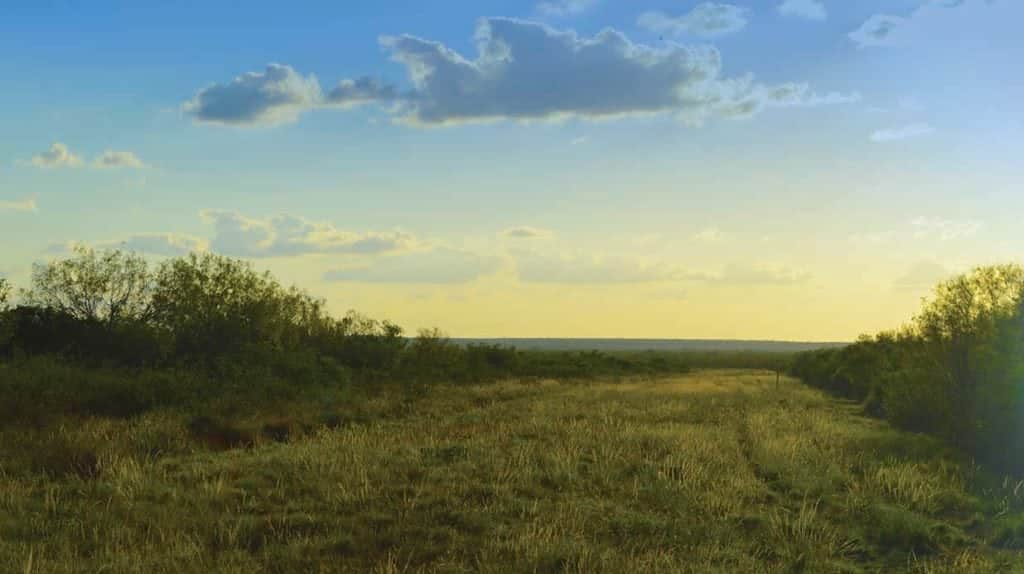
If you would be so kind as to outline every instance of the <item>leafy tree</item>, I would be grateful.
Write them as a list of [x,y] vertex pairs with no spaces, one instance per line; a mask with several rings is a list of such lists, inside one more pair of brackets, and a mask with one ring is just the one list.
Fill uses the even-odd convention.
[[12,291],[10,283],[4,278],[0,277],[0,311],[6,310],[9,298]]
[[12,322],[7,311],[9,298],[12,291],[10,283],[4,278],[0,277],[0,348],[6,347],[13,334]]
[[966,448],[973,445],[977,423],[976,403],[979,395],[979,384],[986,364],[994,360],[995,344],[1001,325],[1011,320],[1018,311],[1024,292],[1024,268],[1018,265],[1010,264],[995,266],[979,267],[970,272],[951,279],[940,284],[915,321],[931,357],[944,369],[950,400],[955,403],[957,415],[952,423],[955,440]]
[[157,271],[152,299],[152,315],[154,323],[171,334],[179,355],[205,357],[238,353],[246,349],[281,350],[293,348],[310,338],[330,329],[330,321],[323,309],[323,303],[294,288],[285,289],[267,272],[259,273],[247,262],[207,253],[200,255],[194,254],[165,262]]
[[110,324],[147,318],[150,310],[150,297],[152,290],[152,278],[146,260],[137,254],[115,250],[98,251],[85,246],[75,246],[72,257],[33,266],[31,286],[25,298],[27,304],[52,309],[78,319]]

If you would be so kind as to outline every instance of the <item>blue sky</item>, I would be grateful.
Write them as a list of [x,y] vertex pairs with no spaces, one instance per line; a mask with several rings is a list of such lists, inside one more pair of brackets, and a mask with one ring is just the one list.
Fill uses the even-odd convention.
[[1024,5],[1008,0],[781,0],[746,2],[555,0],[548,2],[421,3],[27,2],[8,7],[0,25],[0,127],[0,272],[25,287],[32,263],[56,256],[71,242],[128,246],[158,258],[198,248],[245,258],[325,298],[337,312],[353,307],[417,328],[435,325],[460,336],[600,336],[842,338],[897,324],[912,313],[931,282],[974,264],[1021,259],[1015,214],[1024,207],[1018,158],[1024,156],[1020,26]]

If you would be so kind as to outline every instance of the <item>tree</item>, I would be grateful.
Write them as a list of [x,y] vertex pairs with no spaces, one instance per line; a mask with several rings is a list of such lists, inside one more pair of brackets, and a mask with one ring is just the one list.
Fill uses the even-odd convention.
[[1011,320],[1019,310],[1024,292],[1024,268],[1018,265],[1008,264],[995,266],[980,267],[942,283],[935,290],[933,297],[915,319],[915,323],[930,355],[942,367],[948,378],[949,395],[957,414],[957,420],[953,420],[955,440],[966,448],[972,446],[978,421],[976,405],[979,393],[979,381],[986,364],[992,360],[1001,325]]
[[247,262],[207,253],[200,255],[194,254],[165,262],[157,271],[152,299],[152,314],[155,324],[170,332],[180,355],[206,357],[236,353],[246,348],[259,347],[266,350],[279,350],[297,347],[300,343],[329,328],[329,319],[324,312],[323,303],[294,288],[285,289],[268,272],[258,273]]
[[0,311],[6,310],[8,302],[12,289],[10,283],[4,278],[0,277]]
[[115,250],[98,251],[84,246],[75,246],[72,257],[43,264],[35,264],[32,271],[31,288],[26,295],[26,302],[30,305],[52,309],[80,320],[101,322],[109,325],[123,321],[143,320],[149,316],[152,279],[146,260],[137,254]]

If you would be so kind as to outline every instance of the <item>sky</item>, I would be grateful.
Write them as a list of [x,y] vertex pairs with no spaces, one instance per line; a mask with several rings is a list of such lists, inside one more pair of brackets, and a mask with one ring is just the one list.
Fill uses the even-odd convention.
[[0,276],[27,288],[33,264],[64,256],[73,244],[134,250],[158,261],[194,250],[245,258],[326,301],[336,314],[352,308],[414,330],[434,326],[459,337],[613,337],[847,340],[906,322],[935,282],[976,265],[1022,260],[1024,128],[1024,43],[1018,35],[1024,4],[1015,0],[771,0],[720,2],[669,0],[483,0],[471,2],[85,2],[40,0],[7,4],[0,28]]

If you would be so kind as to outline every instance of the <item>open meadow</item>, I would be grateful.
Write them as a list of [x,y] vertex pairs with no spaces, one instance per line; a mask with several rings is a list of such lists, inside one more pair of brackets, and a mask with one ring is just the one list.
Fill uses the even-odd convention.
[[363,402],[358,413],[338,414],[329,424],[305,425],[286,418],[250,435],[173,411],[153,411],[125,421],[92,417],[55,427],[6,429],[0,439],[0,572],[34,573],[493,572],[886,572],[955,573],[1024,571],[1024,560],[1015,549],[1024,546],[1024,486],[992,477],[962,461],[936,439],[894,430],[885,423],[859,415],[856,405],[834,399],[770,371],[706,370],[676,376],[565,383],[544,381],[428,387],[417,393],[381,392]]

